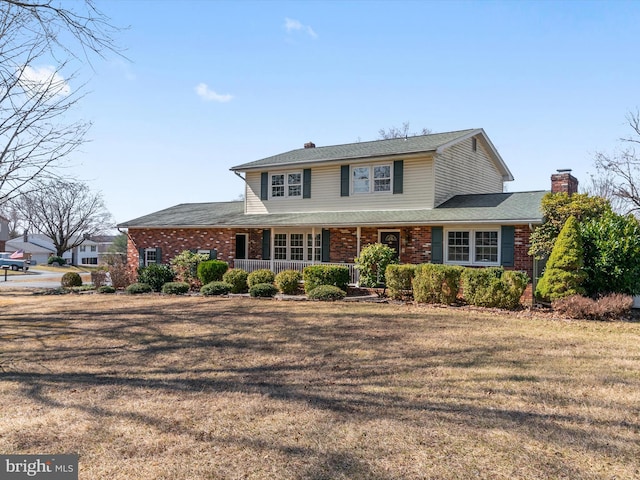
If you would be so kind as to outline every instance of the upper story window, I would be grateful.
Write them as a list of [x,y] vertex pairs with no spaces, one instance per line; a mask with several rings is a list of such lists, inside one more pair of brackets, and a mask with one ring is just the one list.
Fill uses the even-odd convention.
[[381,165],[357,166],[352,168],[352,190],[354,194],[361,193],[391,192],[392,179],[391,174],[391,164]]
[[285,173],[271,174],[270,178],[271,180],[271,198],[299,197],[302,196],[302,172],[294,172],[292,173]]
[[498,230],[461,230],[459,231],[448,231],[446,238],[446,262],[469,265],[499,265],[499,234]]
[[81,245],[79,248],[79,251],[82,252],[86,252],[86,247],[85,245]]

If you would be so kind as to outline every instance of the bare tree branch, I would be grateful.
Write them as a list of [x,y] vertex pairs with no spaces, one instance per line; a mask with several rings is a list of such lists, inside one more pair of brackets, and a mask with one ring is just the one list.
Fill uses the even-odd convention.
[[425,135],[432,133],[428,128],[423,128],[420,133],[410,133],[410,122],[403,122],[402,128],[400,128],[393,126],[387,129],[380,129],[378,132],[379,139],[383,139],[406,138],[410,136]]

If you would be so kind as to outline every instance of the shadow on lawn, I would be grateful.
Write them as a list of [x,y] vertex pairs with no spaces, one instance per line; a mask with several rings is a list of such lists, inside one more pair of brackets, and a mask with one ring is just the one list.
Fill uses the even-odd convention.
[[[623,421],[597,422],[592,418],[501,407],[485,400],[478,402],[478,390],[462,394],[463,387],[457,386],[455,398],[447,398],[448,387],[463,380],[456,377],[435,378],[434,371],[443,366],[458,370],[463,378],[470,370],[490,366],[526,369],[526,364],[514,365],[508,354],[510,347],[489,343],[476,345],[460,342],[442,347],[435,343],[426,349],[410,342],[420,316],[409,313],[399,322],[384,312],[370,313],[356,322],[348,310],[312,321],[308,319],[322,310],[312,305],[289,312],[276,303],[230,302],[211,303],[211,309],[188,310],[182,301],[166,302],[159,309],[131,304],[106,311],[100,309],[57,315],[0,315],[0,332],[9,331],[9,340],[19,340],[22,348],[0,355],[1,382],[19,382],[25,396],[45,406],[72,408],[99,418],[121,417],[167,432],[175,431],[176,425],[149,412],[115,412],[96,403],[89,405],[54,399],[48,392],[110,386],[151,392],[208,394],[229,393],[257,394],[330,412],[347,421],[400,419],[419,426],[427,416],[430,421],[467,423],[471,429],[517,430],[539,442],[552,442],[569,449],[576,441],[594,452],[610,454],[614,444],[632,452],[636,448],[621,431],[640,432],[640,424]],[[349,452],[317,452],[275,443],[258,447],[274,449],[298,458],[317,457],[303,477],[317,480],[341,475],[354,478],[393,479],[374,475],[367,465]],[[205,434],[195,426],[180,425],[181,431],[195,439],[256,447],[257,440],[249,437]],[[429,321],[433,336],[441,328],[464,329],[464,325],[452,325],[449,317],[434,315]],[[594,436],[582,427],[586,422],[603,429],[616,429],[620,435]],[[406,393],[419,382],[433,386],[428,397]],[[536,376],[518,376],[521,383],[544,380]],[[561,401],[571,402],[571,391]],[[523,339],[522,349],[532,339]],[[403,385],[403,373],[409,378]],[[585,472],[575,471],[575,478]],[[572,474],[568,466],[563,472]]]

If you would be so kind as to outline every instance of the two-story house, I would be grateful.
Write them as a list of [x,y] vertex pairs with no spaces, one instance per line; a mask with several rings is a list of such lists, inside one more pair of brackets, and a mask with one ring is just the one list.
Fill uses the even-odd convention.
[[[206,252],[237,267],[250,271],[260,268],[269,268],[276,272],[290,268],[300,269],[312,263],[337,263],[349,266],[355,282],[354,259],[365,245],[380,242],[395,248],[402,263],[441,263],[472,266],[501,266],[533,273],[533,259],[527,254],[530,232],[543,221],[540,204],[545,191],[505,193],[502,184],[514,178],[483,129],[467,130],[393,139],[320,147],[309,142],[299,149],[236,166],[230,169],[245,183],[245,201],[212,203],[182,204],[119,224],[128,231],[128,260],[131,266],[165,263],[183,250]],[[556,189],[577,189],[577,180],[566,170],[551,177]]]

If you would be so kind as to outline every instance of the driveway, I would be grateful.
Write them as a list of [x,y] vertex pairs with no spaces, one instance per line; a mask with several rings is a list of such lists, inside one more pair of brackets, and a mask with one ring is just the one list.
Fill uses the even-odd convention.
[[[57,288],[61,286],[61,277],[67,272],[55,272],[40,270],[35,266],[24,273],[20,272],[7,275],[5,282],[5,278],[4,271],[0,271],[0,289],[7,288]],[[84,283],[90,283],[90,274],[81,274]]]

